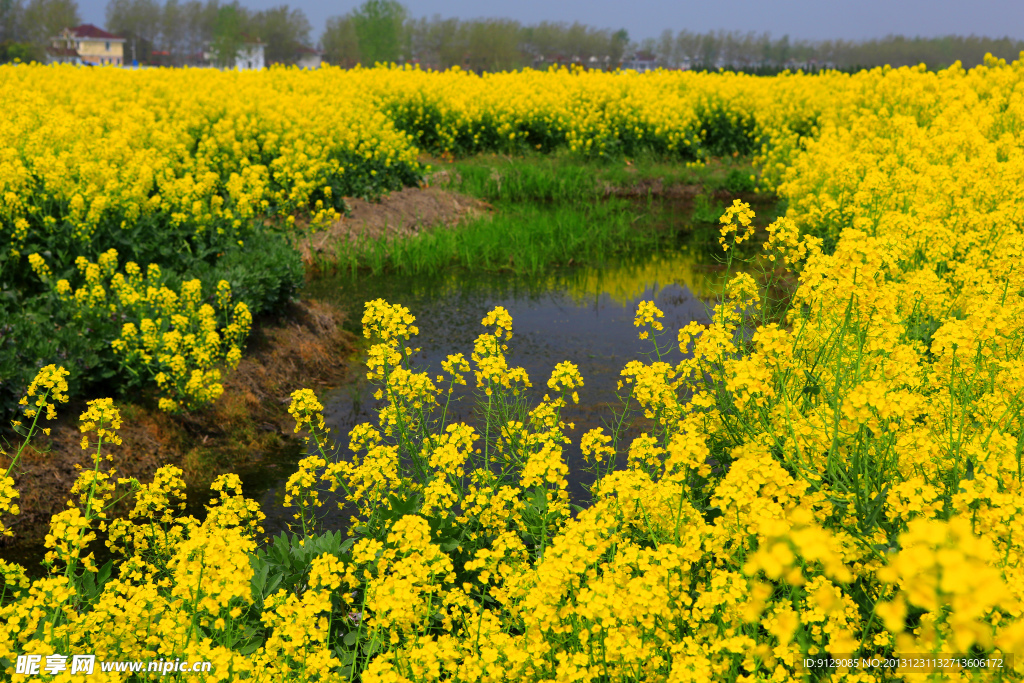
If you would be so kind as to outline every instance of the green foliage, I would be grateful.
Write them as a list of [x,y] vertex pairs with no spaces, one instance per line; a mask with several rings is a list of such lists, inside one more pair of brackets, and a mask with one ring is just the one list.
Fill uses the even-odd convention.
[[[346,169],[345,173],[331,177],[328,184],[332,187],[332,205],[340,211],[345,211],[344,197],[358,197],[368,199],[376,199],[389,192],[399,190],[405,187],[418,185],[422,179],[422,172],[418,165],[392,162],[390,166],[385,166],[385,160],[375,157],[369,159],[359,156],[343,156],[340,160]],[[317,193],[311,197],[311,201],[321,198],[323,194]]]
[[38,368],[51,363],[61,364],[72,373],[68,381],[71,393],[79,393],[84,385],[100,383],[113,377],[113,367],[103,362],[102,354],[106,351],[99,340],[102,332],[84,328],[69,327],[52,297],[40,295],[21,301],[12,290],[3,290],[3,299],[0,303],[0,414],[7,415],[12,413]]
[[723,187],[731,193],[736,194],[755,191],[756,183],[751,169],[747,170],[739,169],[731,169],[724,180]]
[[550,160],[536,159],[513,159],[504,163],[496,164],[487,163],[483,164],[471,163],[458,164],[454,168],[459,177],[455,184],[461,192],[492,201],[499,201],[511,203],[528,202],[582,202],[596,200],[599,195],[598,183],[593,169],[581,164],[558,164]]
[[[52,363],[62,365],[71,372],[68,381],[72,393],[79,395],[90,392],[123,393],[135,385],[111,350],[111,342],[119,337],[125,320],[118,314],[90,316],[88,320],[77,319],[27,267],[14,278],[15,268],[9,255],[0,254],[0,361],[0,415],[13,410],[37,368]],[[174,258],[162,258],[162,252],[151,248],[160,244],[150,237],[148,250],[140,242],[134,252],[120,258],[122,263],[132,260],[142,264],[161,263],[166,285],[178,292],[184,280],[198,278],[207,301],[214,301],[218,281],[227,280],[231,286],[235,302],[243,301],[254,315],[273,312],[292,297],[305,280],[301,259],[282,234],[255,227],[256,232],[244,245],[219,243],[220,252],[209,253],[200,258],[185,251],[173,253]],[[74,279],[77,271],[72,264],[58,262],[50,249],[38,252],[54,269],[53,279]],[[138,259],[140,253],[153,259]]]
[[701,145],[706,155],[713,157],[722,157],[737,154],[741,156],[749,156],[758,148],[758,140],[756,134],[756,119],[752,113],[733,110],[716,101],[697,108],[696,112],[701,130]]
[[590,202],[614,192],[647,188],[654,192],[677,185],[701,185],[710,190],[726,189],[726,179],[735,171],[746,177],[754,172],[749,158],[726,158],[700,164],[679,164],[678,160],[654,153],[644,152],[625,158],[614,159],[590,157],[564,150],[549,152],[530,151],[512,156],[482,154],[433,167],[448,178],[442,181],[452,189],[493,202],[506,201],[512,204],[523,201],[557,202],[561,201]]
[[243,32],[245,28],[245,10],[240,8],[237,3],[218,7],[214,38],[211,44],[211,49],[215,56],[217,65],[221,67],[233,67],[244,42]]
[[111,579],[113,564],[112,558],[98,568],[96,573],[86,571],[73,577],[73,582],[76,587],[76,593],[85,603],[92,604],[96,602],[103,592],[106,584]]
[[[385,100],[381,107],[399,130],[411,135],[417,147],[432,154],[465,157],[479,154],[496,153],[521,156],[539,153],[543,154],[568,152],[579,158],[601,161],[614,161],[640,156],[676,161],[693,161],[709,153],[703,149],[699,130],[687,131],[682,143],[670,141],[662,132],[659,124],[634,122],[606,131],[604,135],[590,140],[593,144],[586,148],[570,139],[569,131],[563,124],[540,117],[530,117],[518,122],[511,132],[497,119],[466,120],[457,112],[442,112],[435,102],[423,97]],[[750,125],[754,123],[753,117],[748,117]]]
[[705,185],[708,193],[698,195],[689,222],[698,225],[716,225],[724,210],[723,202],[713,199],[712,188],[736,194],[754,189],[749,159],[730,159],[684,168],[654,155],[644,155],[630,162],[590,159],[569,153],[533,154],[518,157],[478,156],[441,166],[440,173],[447,188],[486,200],[495,207],[495,214],[476,218],[454,228],[426,231],[412,237],[396,239],[382,237],[339,246],[335,259],[342,270],[429,275],[451,267],[536,273],[554,264],[599,263],[609,255],[645,251],[676,240],[676,230],[656,232],[640,221],[640,213],[655,218],[651,208],[611,194],[613,188],[653,187],[656,181],[664,188],[679,183]]
[[355,539],[346,539],[341,531],[327,531],[321,534],[304,538],[300,535],[281,533],[269,544],[251,556],[251,564],[254,573],[252,579],[252,594],[257,607],[262,608],[263,602],[279,589],[299,594],[304,587],[313,559],[326,553],[339,558],[348,553]]
[[[282,234],[269,231],[263,231],[243,245],[231,245],[214,263],[200,262],[186,273],[189,278],[198,278],[203,282],[203,291],[214,292],[219,280],[227,280],[231,286],[233,295],[236,300],[245,302],[253,315],[273,312],[289,301],[301,286],[304,280],[304,270],[300,256],[290,245]],[[178,284],[179,277],[171,281]]]
[[404,57],[408,57],[405,35],[406,8],[396,0],[367,0],[353,11],[351,17],[356,35],[358,39],[361,59],[364,64],[372,65],[378,62],[383,63],[398,62]]
[[45,58],[45,52],[39,46],[29,43],[24,43],[9,41],[0,42],[0,64],[12,62],[15,63],[21,63],[42,62]]

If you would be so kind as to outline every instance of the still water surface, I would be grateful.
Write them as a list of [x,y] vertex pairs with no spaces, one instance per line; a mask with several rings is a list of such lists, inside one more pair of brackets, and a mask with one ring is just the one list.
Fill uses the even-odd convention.
[[[486,331],[480,322],[487,312],[500,305],[513,317],[513,334],[506,357],[510,366],[525,368],[532,384],[530,406],[540,401],[554,365],[567,359],[577,365],[585,383],[579,394],[579,404],[564,409],[563,420],[576,426],[569,434],[574,442],[564,452],[569,470],[569,493],[574,502],[583,504],[593,477],[584,471],[578,437],[591,428],[606,425],[620,404],[616,389],[622,367],[631,359],[649,360],[654,350],[650,340],[641,341],[633,322],[638,302],[652,299],[664,313],[663,360],[674,363],[683,358],[674,344],[677,330],[691,321],[707,322],[709,306],[724,282],[725,272],[704,250],[692,245],[643,257],[611,260],[601,266],[560,269],[535,278],[509,273],[486,275],[449,274],[441,278],[366,278],[354,281],[349,276],[312,282],[303,295],[333,302],[348,310],[354,333],[366,301],[378,298],[410,308],[420,332],[409,344],[420,351],[413,357],[413,368],[433,376],[442,373],[441,363],[452,353],[462,353],[469,359],[475,338]],[[376,422],[375,386],[362,379],[361,371],[349,385],[319,395],[335,441],[347,449],[348,433],[357,423]],[[267,515],[266,530],[275,534],[286,527],[291,515],[280,507],[284,492],[284,479],[261,491],[248,490],[248,495],[257,497]],[[452,419],[478,426],[473,410],[473,386],[456,394]],[[344,526],[334,498],[325,508],[327,528]]]

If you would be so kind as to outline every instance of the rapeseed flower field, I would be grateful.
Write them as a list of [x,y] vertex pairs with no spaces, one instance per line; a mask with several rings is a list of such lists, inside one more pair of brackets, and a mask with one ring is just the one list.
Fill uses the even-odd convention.
[[[646,75],[550,71],[480,76],[399,69],[241,74],[0,68],[0,99],[17,103],[0,123],[0,189],[5,271],[49,288],[76,315],[134,315],[144,320],[109,341],[114,352],[187,404],[193,373],[178,372],[174,351],[203,375],[236,361],[249,323],[247,310],[231,306],[231,282],[216,288],[204,310],[196,283],[169,288],[133,254],[119,273],[116,235],[145,223],[151,237],[223,231],[243,243],[258,216],[339,210],[338,194],[408,183],[418,150],[458,153],[567,148],[581,154],[623,154],[643,148],[689,161],[730,152],[755,153],[763,185],[788,201],[787,215],[769,226],[763,259],[791,272],[798,282],[786,319],[770,323],[756,281],[743,272],[729,280],[709,324],[666,330],[655,303],[643,302],[634,321],[653,356],[624,365],[620,393],[644,414],[646,432],[626,444],[612,427],[578,435],[560,415],[586,381],[568,359],[541,379],[507,363],[514,322],[503,308],[482,313],[483,331],[471,349],[453,350],[441,375],[429,376],[415,367],[415,312],[379,299],[366,303],[367,373],[383,402],[377,423],[356,426],[345,449],[334,444],[313,391],[295,391],[290,411],[311,452],[288,482],[287,505],[295,509],[294,534],[259,548],[261,512],[232,474],[220,477],[205,521],[185,515],[182,472],[165,466],[149,484],[116,478],[119,411],[109,399],[93,400],[81,417],[82,447],[93,456],[47,536],[47,577],[30,580],[22,567],[0,560],[0,664],[15,681],[18,656],[92,653],[102,660],[207,660],[210,673],[177,673],[180,680],[557,681],[1020,680],[1024,675],[1024,512],[1022,416],[1024,400],[1024,59],[930,73],[920,68],[772,78],[662,72]],[[43,366],[22,396],[20,432],[26,444],[69,394],[67,369]],[[563,448],[576,439],[599,477],[585,508],[569,503]],[[317,528],[321,486],[343,490],[356,514],[348,535]],[[751,207],[738,201],[721,217],[721,246],[727,260],[754,236]],[[482,423],[476,427],[450,420],[448,398],[464,382],[476,386]],[[0,487],[0,514],[17,515],[16,450]],[[88,545],[103,540],[117,555],[116,571],[96,565]],[[110,507],[127,495],[130,515],[114,520]],[[677,365],[661,360],[671,345],[688,352]],[[93,680],[124,680],[132,674],[97,671]]]

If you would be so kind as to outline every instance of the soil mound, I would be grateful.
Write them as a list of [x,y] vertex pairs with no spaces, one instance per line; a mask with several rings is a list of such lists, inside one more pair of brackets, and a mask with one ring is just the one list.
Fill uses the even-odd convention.
[[308,263],[315,256],[331,260],[344,245],[362,239],[406,237],[438,227],[452,227],[464,221],[490,212],[493,208],[484,201],[444,189],[444,179],[435,177],[436,185],[408,188],[392,193],[379,201],[345,198],[350,210],[350,215],[338,220],[325,230],[315,234],[308,240],[300,240],[297,246]]

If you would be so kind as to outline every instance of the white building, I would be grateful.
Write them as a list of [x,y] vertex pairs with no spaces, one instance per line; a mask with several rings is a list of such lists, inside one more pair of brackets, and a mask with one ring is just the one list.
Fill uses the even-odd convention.
[[261,70],[265,68],[264,45],[258,38],[253,40],[247,40],[241,47],[236,55],[235,64],[235,68],[240,71],[253,70]]
[[642,51],[639,51],[626,57],[623,61],[621,67],[622,70],[631,70],[641,72],[641,73],[655,70],[657,67],[657,61],[654,55],[648,52]]

